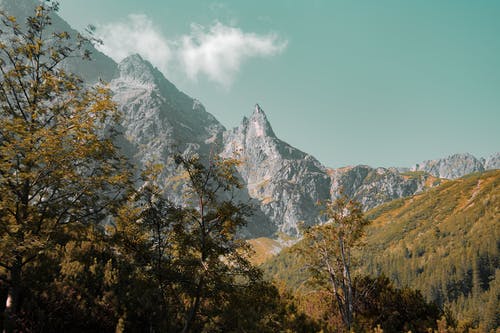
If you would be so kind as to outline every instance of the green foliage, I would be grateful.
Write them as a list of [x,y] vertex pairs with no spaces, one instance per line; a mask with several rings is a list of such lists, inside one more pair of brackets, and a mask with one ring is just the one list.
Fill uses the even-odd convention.
[[235,160],[224,160],[218,157],[209,160],[208,166],[200,162],[199,157],[184,157],[179,155],[174,157],[178,164],[185,196],[181,206],[171,203],[155,184],[154,170],[148,173],[143,186],[138,190],[130,193],[128,202],[118,211],[114,226],[108,229],[116,255],[117,280],[114,290],[120,306],[116,309],[120,331],[140,331],[147,327],[164,332],[260,332],[297,331],[289,328],[314,327],[306,317],[297,313],[291,300],[282,298],[275,287],[262,279],[261,272],[248,262],[248,244],[235,236],[236,230],[245,223],[249,210],[246,205],[234,202],[230,193],[233,187],[240,186],[234,175]]
[[[226,312],[238,309],[230,307],[234,298],[242,298],[252,295],[251,289],[261,283],[260,272],[250,265],[246,258],[247,244],[235,237],[236,230],[244,224],[249,211],[247,206],[224,198],[238,183],[234,175],[234,161],[217,158],[212,159],[207,167],[196,157],[184,157],[179,155],[175,157],[180,173],[185,175],[183,185],[186,195],[182,207],[168,201],[164,195],[155,185],[154,179],[146,179],[145,185],[138,191],[131,194],[129,201],[118,213],[115,226],[111,231],[117,247],[115,252],[120,253],[121,276],[120,290],[125,291],[126,305],[122,310],[124,328],[135,330],[149,325],[161,331],[191,331],[216,330],[227,325]],[[137,285],[142,285],[141,289],[137,292]]]
[[179,174],[178,179],[185,195],[181,203],[174,204],[154,185],[158,168],[153,166],[145,175],[143,185],[137,191],[128,186],[130,172],[113,144],[113,125],[117,118],[116,108],[105,86],[88,87],[77,77],[64,71],[60,65],[66,58],[78,55],[88,40],[79,36],[75,42],[64,32],[47,35],[51,14],[58,5],[49,1],[40,5],[24,27],[1,12],[5,29],[1,29],[0,61],[0,331],[98,332],[149,331],[174,332],[224,332],[231,331],[260,332],[295,331],[312,324],[294,310],[293,301],[281,297],[276,288],[262,279],[261,272],[248,262],[248,244],[235,236],[251,212],[248,206],[233,200],[232,190],[241,186],[234,172],[237,161],[214,157],[205,164],[196,157],[175,156]]
[[408,286],[421,290],[426,299],[437,302],[441,306],[448,305],[460,322],[468,322],[475,326],[487,321],[484,312],[477,311],[481,304],[486,304],[490,293],[498,293],[495,271],[499,269],[499,250],[497,245],[499,237],[498,219],[500,171],[491,171],[480,174],[474,174],[446,184],[410,199],[405,199],[405,204],[381,214],[374,220],[373,227],[367,230],[367,250],[364,262],[364,269],[369,273],[375,275],[383,273],[392,278],[398,286]]
[[[457,320],[457,331],[465,331],[470,327],[478,327],[482,330],[498,328],[499,288],[499,254],[498,242],[500,238],[498,225],[499,207],[500,171],[496,170],[472,175],[456,180],[444,183],[438,187],[410,198],[396,200],[369,211],[366,215],[373,221],[366,229],[363,248],[358,252],[361,259],[358,273],[362,275],[380,276],[385,274],[398,289],[408,287],[421,291],[426,301],[435,303],[441,308],[446,308]],[[297,256],[291,248],[283,251],[262,265],[266,278],[284,280],[289,287],[295,290],[305,290],[304,283],[308,277],[302,259]]]
[[353,279],[352,275],[356,260],[351,253],[358,244],[364,228],[369,223],[363,216],[361,205],[357,202],[350,200],[344,195],[332,202],[326,202],[324,211],[327,222],[323,225],[312,226],[304,230],[302,245],[295,247],[304,259],[309,271],[312,283],[322,290],[326,291],[331,298],[331,302],[336,304],[337,309],[340,313],[346,329],[350,330],[352,326],[354,313],[355,295],[353,289]]
[[356,279],[354,288],[357,295],[356,314],[356,331],[368,331],[372,328],[378,325],[385,332],[427,332],[427,328],[435,328],[437,320],[441,318],[441,312],[436,304],[432,303],[427,303],[419,291],[415,291],[407,287],[400,289],[393,286],[389,279],[383,276],[375,278],[364,277]]
[[[210,157],[205,164],[196,156],[173,156],[178,168],[176,188],[185,194],[181,201],[174,203],[156,185],[157,166],[145,173],[142,186],[134,191],[129,186],[131,172],[113,144],[113,126],[118,116],[109,91],[102,85],[88,87],[77,77],[62,70],[61,62],[76,55],[89,58],[83,47],[89,40],[80,36],[73,40],[64,32],[46,35],[56,3],[45,0],[23,26],[0,11],[2,22],[0,50],[0,331],[13,332],[122,332],[131,331],[182,332],[307,332],[339,330],[346,325],[358,330],[371,330],[378,325],[378,331],[422,330],[432,326],[440,312],[423,298],[447,305],[458,315],[458,330],[475,326],[484,331],[498,328],[500,277],[498,246],[498,194],[500,171],[478,174],[445,184],[422,195],[392,202],[369,213],[374,222],[368,231],[363,252],[358,249],[366,222],[358,205],[343,198],[326,205],[325,213],[329,223],[306,231],[304,240],[294,249],[284,251],[265,266],[268,275],[281,278],[296,289],[293,294],[266,281],[260,271],[248,262],[248,244],[235,235],[251,212],[250,207],[233,199],[233,190],[241,187],[235,172],[236,160]],[[386,273],[397,287],[384,278],[350,278],[363,272]],[[438,332],[452,331],[447,323],[454,324],[449,316],[438,323]],[[396,288],[407,285],[421,289],[422,293]],[[310,279],[312,272],[316,282],[315,289],[303,282]],[[363,259],[359,270],[355,257]]]
[[399,208],[404,205],[405,201],[404,198],[399,198],[382,205],[373,209],[366,213],[367,217],[367,219],[371,220],[375,220],[375,219],[383,214],[395,209]]
[[47,30],[51,23],[50,13],[57,8],[57,3],[47,2],[37,7],[33,16],[28,18],[25,25],[19,24],[15,19],[0,11],[0,18],[4,26],[0,31],[0,144],[0,280],[8,289],[9,305],[5,310],[7,315],[6,330],[12,330],[23,307],[24,293],[28,292],[24,276],[36,267],[38,258],[52,259],[51,251],[72,241],[78,241],[88,226],[99,222],[110,210],[123,185],[127,183],[128,173],[122,171],[123,162],[112,142],[112,132],[108,128],[117,118],[116,108],[107,89],[102,85],[87,88],[78,77],[63,71],[61,61],[79,54],[89,40],[79,36],[75,42],[64,32],[47,35]]

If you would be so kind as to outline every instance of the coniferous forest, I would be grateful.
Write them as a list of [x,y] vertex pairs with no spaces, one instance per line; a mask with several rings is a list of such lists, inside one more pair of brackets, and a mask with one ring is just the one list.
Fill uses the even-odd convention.
[[[430,197],[422,196],[419,210],[400,199],[364,214],[358,203],[345,196],[323,203],[326,224],[302,229],[303,240],[259,268],[252,264],[253,249],[239,233],[255,207],[234,199],[233,192],[243,186],[235,171],[241,160],[222,158],[218,155],[173,154],[176,175],[174,184],[164,187],[159,178],[163,165],[153,162],[138,171],[118,148],[120,114],[105,81],[91,86],[62,66],[67,59],[80,58],[84,61],[93,61],[85,46],[98,41],[90,35],[71,36],[66,32],[49,33],[51,17],[58,9],[57,2],[42,2],[25,22],[0,11],[0,332],[404,332],[489,332],[498,328],[499,271],[498,250],[498,228],[498,172],[492,172],[445,184],[435,190]],[[453,206],[462,199],[441,194],[447,189],[458,195],[467,190],[459,186],[473,187],[478,177],[489,184],[489,195],[481,196],[482,204]],[[174,200],[164,188],[175,189],[182,194],[182,201]],[[457,234],[468,240],[461,248],[449,245],[461,241]],[[429,227],[431,221],[444,221]]]

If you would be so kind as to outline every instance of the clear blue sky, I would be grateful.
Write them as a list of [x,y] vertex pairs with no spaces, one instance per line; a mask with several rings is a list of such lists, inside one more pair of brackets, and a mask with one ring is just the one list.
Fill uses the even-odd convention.
[[422,160],[445,156],[457,152],[470,152],[478,156],[485,156],[500,150],[500,1],[492,0],[347,1],[321,0],[298,1],[274,0],[235,1],[95,0],[61,0],[61,16],[78,30],[91,23],[109,29],[129,24],[131,14],[141,14],[160,37],[170,41],[170,49],[178,48],[183,37],[195,34],[191,24],[201,25],[206,33],[218,22],[225,27],[231,27],[249,36],[270,37],[277,48],[273,54],[244,58],[232,73],[230,83],[224,84],[200,71],[194,78],[174,68],[166,77],[189,95],[197,98],[228,128],[236,126],[243,116],[251,113],[257,101],[265,111],[277,135],[294,146],[313,155],[326,165],[333,167],[356,164],[368,164],[374,166],[408,166]]

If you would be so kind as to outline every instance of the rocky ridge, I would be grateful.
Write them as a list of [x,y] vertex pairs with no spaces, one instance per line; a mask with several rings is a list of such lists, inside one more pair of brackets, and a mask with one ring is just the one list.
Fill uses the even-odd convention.
[[487,158],[477,158],[471,154],[467,153],[463,153],[461,154],[454,154],[447,157],[434,160],[430,160],[424,161],[413,166],[410,170],[413,171],[424,171],[436,177],[448,179],[456,179],[471,173],[500,168],[500,153],[493,154]]
[[331,180],[324,166],[313,157],[291,146],[277,138],[264,112],[260,106],[256,105],[253,113],[250,118],[244,118],[241,125],[224,133],[224,148],[223,155],[227,157],[235,154],[243,162],[238,170],[247,186],[249,195],[258,201],[262,211],[277,225],[277,231],[296,236],[298,232],[298,225],[301,221],[309,225],[319,223],[319,208],[317,203],[330,197]]
[[360,165],[356,166],[329,170],[332,180],[332,194],[334,198],[340,195],[341,191],[349,197],[354,199],[360,202],[365,210],[368,210],[386,202],[396,199],[413,195],[426,189],[440,184],[441,180],[425,172],[400,172],[394,168],[375,168],[365,165]]
[[124,136],[135,148],[134,159],[144,165],[147,161],[155,162],[159,161],[166,162],[171,155],[178,152],[183,153],[198,153],[202,155],[208,155],[213,145],[220,145],[225,128],[211,114],[206,111],[201,103],[181,92],[148,62],[144,60],[138,55],[133,55],[124,59],[118,66],[119,76],[111,81],[110,87],[114,94],[114,99],[117,103],[122,116],[121,124],[124,130]]

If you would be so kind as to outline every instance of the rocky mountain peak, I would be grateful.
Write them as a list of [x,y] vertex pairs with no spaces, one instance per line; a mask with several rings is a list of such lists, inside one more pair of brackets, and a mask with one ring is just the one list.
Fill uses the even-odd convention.
[[247,127],[247,134],[253,137],[276,137],[271,125],[267,118],[265,113],[258,103],[256,104],[254,110],[254,111],[249,119],[244,118],[242,124],[243,126]]
[[274,132],[262,108],[257,103],[251,116],[243,119],[241,125],[224,133],[224,156],[232,156],[235,152],[242,163],[238,168],[239,173],[246,184],[249,197],[259,204],[261,212],[274,224],[274,231],[282,232],[292,235],[298,234],[298,225],[300,221],[310,225],[320,223],[319,212],[316,202],[330,198],[330,179],[324,167],[313,157],[289,145],[275,136]]
[[138,54],[133,54],[123,59],[118,65],[118,69],[121,77],[136,81],[145,84],[154,84],[161,75],[157,69],[149,62],[145,60]]
[[459,178],[467,174],[475,172],[484,171],[484,166],[482,161],[478,159],[470,153],[460,153],[458,154],[454,154],[447,157],[435,160],[430,160],[424,161],[415,165],[411,168],[411,171],[425,171],[436,177],[450,179],[454,179]]
[[484,159],[484,166],[485,170],[487,170],[500,169],[500,152],[497,152]]
[[[366,210],[389,200],[411,195],[438,184],[441,180],[432,178],[428,173],[441,177],[452,178],[489,168],[500,168],[500,157],[498,153],[480,161],[470,154],[457,154],[441,160],[427,161],[415,166],[414,170],[428,171],[413,173],[406,169],[389,169],[357,166],[328,170],[314,157],[291,146],[277,137],[263,109],[257,103],[248,119],[244,117],[239,127],[228,130],[196,100],[181,91],[150,63],[137,54],[128,56],[119,65],[89,44],[94,61],[86,62],[77,57],[62,64],[71,72],[78,74],[90,84],[101,78],[109,82],[114,98],[123,116],[120,126],[123,133],[123,150],[138,169],[148,161],[161,162],[165,168],[158,183],[165,184],[165,191],[172,194],[174,202],[178,193],[168,181],[177,171],[171,157],[173,153],[197,154],[207,156],[220,148],[224,157],[236,157],[242,161],[237,170],[245,186],[237,197],[243,201],[248,200],[258,209],[248,226],[248,236],[269,236],[279,231],[292,235],[298,234],[298,224],[302,222],[308,225],[321,223],[320,210],[316,203],[336,196],[341,188],[351,197],[362,202]],[[33,15],[33,7],[39,0],[0,0],[0,8],[17,17],[20,23],[29,15]],[[58,16],[54,15],[50,31],[68,31],[73,37],[78,33]]]

